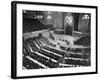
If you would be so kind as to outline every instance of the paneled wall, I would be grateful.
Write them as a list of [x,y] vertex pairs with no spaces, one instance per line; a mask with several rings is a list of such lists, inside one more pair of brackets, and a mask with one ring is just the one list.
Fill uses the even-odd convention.
[[54,19],[55,19],[54,27],[56,27],[58,29],[64,29],[63,22],[63,13],[59,12],[56,12],[55,15]]
[[44,14],[44,21],[46,25],[51,25],[56,28],[59,29],[63,29],[63,13],[59,12],[43,12]]
[[[90,14],[82,13],[80,15],[80,13],[63,12],[59,12],[47,11],[26,11],[24,12],[23,10],[24,15],[22,16],[24,17],[23,24],[24,27],[23,32],[27,32],[27,30],[31,32],[31,31],[35,31],[41,29],[41,30],[44,29],[48,29],[49,27],[53,27],[57,29],[64,30],[66,32],[68,32],[70,29],[70,33],[73,33],[73,31],[76,31],[84,33],[90,33],[90,20],[90,16],[91,18]],[[67,21],[65,20],[66,16],[69,16],[69,13],[71,13],[71,15],[73,19],[72,23],[70,24],[71,28],[67,28],[70,26],[67,26],[69,24],[65,22]],[[35,17],[40,17],[38,16],[42,16],[42,18],[36,18],[35,20]],[[85,18],[84,16],[85,14]],[[86,16],[88,15],[88,17]],[[87,18],[88,18],[89,18],[88,20]]]
[[83,16],[88,14],[80,14],[79,17],[78,30],[80,32],[86,33],[90,33],[90,14],[87,15],[89,16]]
[[[45,11],[23,11],[23,28],[24,26],[23,32],[28,32],[29,30],[29,32],[41,29],[43,28],[44,29],[49,27],[47,26],[52,27],[53,27],[57,29],[63,29],[64,27],[63,23],[64,25],[63,20],[63,13],[61,12]],[[37,18],[40,17],[41,17],[42,15],[42,18]]]

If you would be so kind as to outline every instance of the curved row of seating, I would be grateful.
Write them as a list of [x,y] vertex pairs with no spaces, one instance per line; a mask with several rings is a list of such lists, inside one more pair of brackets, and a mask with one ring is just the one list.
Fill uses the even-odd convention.
[[42,66],[35,63],[29,59],[25,57],[23,57],[23,66],[27,69],[38,69],[39,68],[43,69],[43,67]]
[[75,54],[72,53],[67,56],[74,58],[79,58],[86,59],[90,56],[89,55],[84,53],[85,54],[77,54],[73,53]]
[[74,51],[72,52],[77,53],[81,52],[82,54],[82,52],[86,53],[90,53],[90,48],[71,48],[70,51]]
[[[37,63],[32,63],[30,59],[30,61],[29,63],[26,62],[28,61],[25,57],[23,60],[23,66],[27,68],[29,68],[29,67],[31,68],[36,69],[36,66],[35,68],[34,67],[35,66],[36,64],[37,66],[38,61],[39,63],[37,67],[37,69],[40,68],[42,68],[39,66],[44,65],[42,67],[43,68],[49,67],[48,68],[64,67],[66,66],[62,66],[58,64],[67,64],[67,67],[70,67],[72,64],[72,68],[74,64],[74,66],[80,65],[78,66],[90,66],[91,64],[90,65],[90,60],[88,60],[90,57],[90,53],[89,55],[90,49],[81,49],[75,48],[77,49],[71,49],[65,52],[66,51],[61,51],[53,47],[55,46],[51,44],[54,44],[47,39],[47,38],[44,37],[40,38],[38,37],[34,38],[30,38],[24,41],[23,46],[23,51],[24,57],[27,56],[28,56],[33,59],[34,62],[34,59]],[[31,65],[33,64],[34,64],[34,65]],[[28,67],[26,66],[28,65]],[[31,66],[32,66],[33,66],[32,68]]]
[[43,43],[52,47],[56,47],[56,45],[49,41],[46,37],[42,37],[41,40]]
[[46,46],[43,47],[43,48],[55,53],[59,54],[60,55],[64,56],[65,52],[59,50]]
[[41,49],[42,50],[38,50],[38,52],[50,58],[58,61],[60,57],[49,52],[45,51]]
[[90,62],[85,60],[81,60],[69,59],[65,59],[65,63],[68,64],[76,65],[85,66],[89,66],[90,64]]

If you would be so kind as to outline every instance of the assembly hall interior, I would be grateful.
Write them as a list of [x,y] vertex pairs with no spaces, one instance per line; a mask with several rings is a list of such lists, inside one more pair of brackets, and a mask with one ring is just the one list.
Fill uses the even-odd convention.
[[23,62],[23,69],[42,69],[55,68],[59,68],[76,67],[82,67],[91,66],[91,14],[87,13],[81,13],[63,12],[45,11],[24,10],[22,11],[23,23]]

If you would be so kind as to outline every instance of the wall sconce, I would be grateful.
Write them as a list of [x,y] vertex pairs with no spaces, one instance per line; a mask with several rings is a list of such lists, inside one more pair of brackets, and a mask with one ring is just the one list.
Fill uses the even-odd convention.
[[51,15],[49,15],[48,14],[47,19],[50,19],[48,20],[52,19]]
[[85,15],[87,14],[83,15],[82,19],[90,19],[89,15]]

